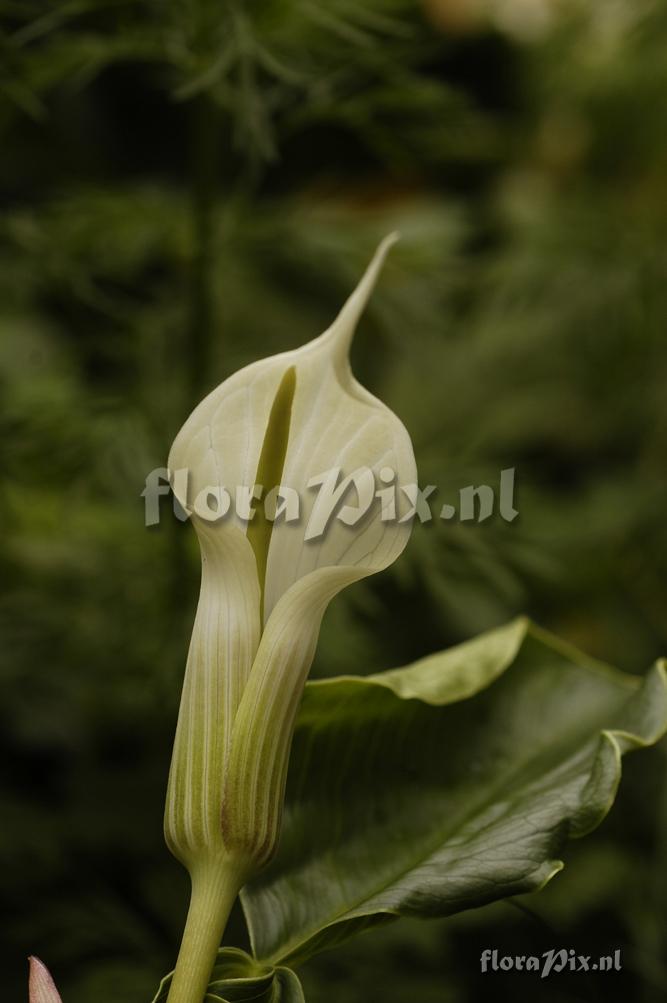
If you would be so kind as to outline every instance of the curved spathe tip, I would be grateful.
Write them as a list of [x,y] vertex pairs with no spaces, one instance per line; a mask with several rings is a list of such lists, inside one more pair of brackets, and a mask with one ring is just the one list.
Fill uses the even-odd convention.
[[400,238],[399,231],[393,231],[381,241],[357,286],[348,298],[334,321],[321,338],[331,343],[334,353],[338,359],[347,358],[352,340],[359,320],[370,298],[389,251]]

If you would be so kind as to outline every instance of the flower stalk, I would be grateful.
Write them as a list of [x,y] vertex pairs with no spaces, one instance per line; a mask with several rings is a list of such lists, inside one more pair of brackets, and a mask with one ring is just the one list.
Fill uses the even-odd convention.
[[204,1000],[212,969],[231,910],[243,883],[243,873],[231,859],[205,862],[193,869],[191,877],[191,899],[178,957],[168,996],[169,1003],[191,1003]]

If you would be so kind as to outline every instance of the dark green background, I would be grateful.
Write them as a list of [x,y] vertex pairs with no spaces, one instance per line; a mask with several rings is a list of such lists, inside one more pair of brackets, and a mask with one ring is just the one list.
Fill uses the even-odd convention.
[[[355,371],[403,419],[413,438],[422,483],[438,484],[441,503],[470,483],[497,485],[501,468],[516,467],[518,520],[417,527],[407,552],[392,570],[344,593],[327,613],[314,673],[367,672],[395,666],[524,612],[599,657],[638,673],[667,649],[667,409],[667,132],[667,11],[662,3],[489,0],[485,15],[472,0],[329,0],[173,0],[0,0],[0,189],[5,207],[0,226],[0,379],[2,387],[0,821],[3,1001],[26,1000],[25,956],[36,952],[51,966],[66,1003],[146,1003],[175,958],[187,895],[187,878],[162,844],[161,813],[181,678],[197,594],[198,560],[190,530],[165,515],[159,528],[144,529],[141,493],[147,471],[164,464],[172,438],[201,395],[243,364],[309,340],[329,323],[380,237],[395,227],[403,231],[353,348]],[[401,922],[311,962],[302,973],[309,1003],[662,1001],[667,989],[667,798],[664,745],[630,760],[618,806],[597,833],[570,851],[567,870],[523,912],[505,903],[441,923]],[[596,977],[479,976],[479,955],[486,946],[526,955],[562,945],[592,956],[623,948],[623,973]],[[240,921],[228,936],[243,944]]]

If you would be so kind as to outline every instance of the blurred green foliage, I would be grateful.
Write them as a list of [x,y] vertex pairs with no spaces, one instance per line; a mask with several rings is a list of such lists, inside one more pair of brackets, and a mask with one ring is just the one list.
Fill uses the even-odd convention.
[[[501,468],[516,467],[518,520],[417,526],[407,552],[393,570],[340,596],[326,617],[315,672],[371,672],[407,661],[524,612],[600,657],[637,672],[667,648],[667,417],[663,401],[667,379],[667,140],[662,123],[667,81],[667,9],[657,0],[486,0],[369,1],[263,0],[0,0],[0,184],[5,208],[0,225],[0,378],[2,389],[1,655],[3,999],[25,999],[25,955],[37,952],[51,965],[66,1003],[147,1001],[175,957],[186,898],[186,878],[162,845],[161,813],[181,678],[197,592],[198,560],[190,531],[166,516],[158,529],[144,529],[141,492],[147,471],[163,464],[173,436],[199,397],[242,364],[308,340],[327,326],[380,236],[396,227],[403,233],[358,336],[353,362],[360,378],[402,417],[414,440],[422,484],[438,484],[440,501],[456,502],[460,487],[497,482]],[[533,1000],[536,986],[526,977],[482,978],[478,956],[486,945],[528,954],[562,944],[592,955],[623,947],[626,968],[612,981],[561,977],[539,985],[540,1000],[661,1000],[667,987],[667,798],[664,745],[633,762],[615,813],[589,843],[572,849],[572,866],[523,912],[503,904],[441,924],[400,924],[314,961],[302,972],[309,1002]],[[244,946],[240,920],[229,937]]]

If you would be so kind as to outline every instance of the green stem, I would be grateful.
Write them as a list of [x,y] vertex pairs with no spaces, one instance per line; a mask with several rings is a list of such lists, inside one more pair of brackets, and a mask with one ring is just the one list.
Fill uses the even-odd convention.
[[201,1003],[204,999],[218,951],[231,909],[239,892],[241,883],[238,867],[229,862],[217,862],[193,871],[191,898],[180,950],[166,1003]]

